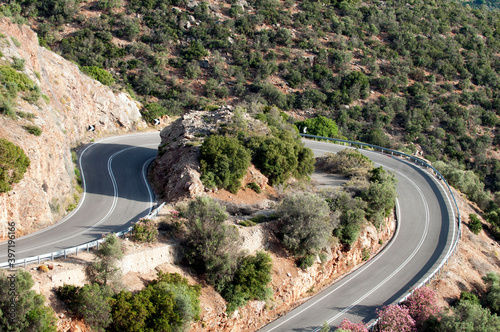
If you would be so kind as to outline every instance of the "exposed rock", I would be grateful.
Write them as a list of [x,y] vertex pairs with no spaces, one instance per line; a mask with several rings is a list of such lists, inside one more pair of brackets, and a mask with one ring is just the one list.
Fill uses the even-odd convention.
[[[197,196],[206,191],[200,179],[200,168],[198,158],[201,144],[206,136],[214,133],[218,133],[222,125],[230,125],[233,120],[232,106],[226,106],[214,111],[194,111],[185,115],[162,130],[160,134],[161,142],[159,149],[159,155],[153,165],[153,181],[156,193],[164,200],[173,202]],[[242,184],[245,185],[251,182],[256,182],[262,188],[267,187],[267,179],[254,167],[250,167]],[[267,127],[247,114],[242,115],[250,131],[257,134],[267,134]]]
[[[329,261],[320,264],[316,263],[305,271],[296,267],[294,259],[287,257],[285,253],[276,252],[272,251],[273,267],[271,286],[273,290],[273,299],[266,303],[261,301],[251,301],[243,307],[239,308],[238,315],[229,317],[220,313],[225,308],[217,301],[205,302],[206,297],[213,299],[218,297],[212,294],[212,289],[203,287],[202,292],[201,305],[207,309],[201,313],[201,322],[195,322],[192,326],[191,331],[197,331],[202,329],[206,331],[255,331],[271,321],[283,315],[335,280],[356,268],[363,262],[363,248],[369,248],[371,253],[377,252],[382,246],[379,241],[385,243],[391,238],[395,228],[395,221],[392,219],[387,221],[383,230],[379,234],[372,225],[366,225],[362,230],[358,239],[348,251],[341,245],[336,245],[331,248],[331,253]],[[267,231],[271,231],[275,225],[271,222],[266,225]],[[249,229],[256,229],[258,234],[263,224]],[[273,240],[268,238],[264,242]],[[265,243],[269,245],[273,243]]]
[[[70,148],[109,133],[117,133],[145,127],[139,111],[141,106],[127,94],[120,92],[114,92],[109,88],[81,73],[77,66],[39,45],[36,33],[27,27],[15,24],[3,17],[0,21],[0,30],[6,37],[0,39],[0,48],[4,60],[11,61],[14,56],[25,60],[25,68],[23,72],[41,88],[41,92],[48,97],[48,102],[41,98],[36,104],[30,104],[19,97],[17,110],[34,114],[35,118],[31,121],[26,119],[12,119],[4,116],[0,117],[0,137],[5,138],[22,148],[31,160],[31,164],[22,181],[9,192],[0,194],[0,223],[15,221],[19,235],[29,233],[52,224],[61,218],[67,205],[73,201],[72,179],[74,179],[74,167],[72,161]],[[41,137],[28,134],[23,126],[28,124],[35,124],[43,130]],[[96,132],[87,132],[88,125],[95,125]],[[6,229],[0,224],[0,241],[6,235],[1,232]],[[22,45],[17,48],[11,38],[15,38]]]

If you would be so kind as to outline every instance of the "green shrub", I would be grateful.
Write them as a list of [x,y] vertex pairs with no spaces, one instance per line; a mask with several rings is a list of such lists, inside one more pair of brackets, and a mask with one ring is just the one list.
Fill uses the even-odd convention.
[[[52,309],[44,304],[46,299],[41,295],[37,294],[32,288],[34,283],[30,274],[22,269],[19,269],[14,273],[10,271],[7,275],[4,271],[0,271],[0,312],[3,313],[0,317],[0,330],[6,332],[29,331],[55,332],[57,330],[56,325],[57,320]],[[10,316],[12,299],[15,299],[15,320]],[[11,293],[11,283],[15,283],[16,289],[16,298]],[[10,278],[14,275],[14,279]]]
[[214,187],[226,189],[233,193],[237,193],[241,186],[241,181],[246,172],[250,164],[250,152],[235,138],[218,135],[210,135],[202,144],[200,152],[200,160],[201,180],[206,187]]
[[101,285],[94,283],[80,287],[69,285],[63,285],[56,289],[56,293],[59,298],[66,303],[70,312],[73,314],[83,318],[85,323],[97,331],[104,331],[112,322],[110,301],[113,294],[109,286]]
[[251,227],[257,225],[257,223],[256,223],[251,220],[242,220],[244,221],[240,221],[238,224],[245,227]]
[[500,275],[493,272],[489,272],[483,279],[488,286],[488,290],[486,295],[484,299],[485,304],[494,314],[499,315],[500,313]]
[[222,293],[223,297],[228,301],[227,310],[228,312],[232,312],[238,307],[243,305],[250,300],[267,300],[273,292],[267,285],[271,282],[272,262],[270,255],[263,252],[257,252],[255,256],[247,256],[242,259],[238,267],[230,284],[225,287]]
[[12,184],[18,183],[23,177],[27,169],[30,165],[30,161],[21,148],[15,145],[4,138],[0,138],[0,192],[9,192],[12,188]]
[[261,193],[261,189],[259,185],[257,183],[253,182],[250,183],[246,185],[248,186],[245,186],[251,189],[257,193],[259,194]]
[[298,128],[301,133],[304,133],[304,128],[307,128],[306,133],[308,134],[325,137],[338,138],[344,138],[340,133],[337,125],[335,121],[330,119],[323,116],[318,116],[318,117],[305,120],[306,121],[300,121],[295,123],[296,127]]
[[443,315],[441,318],[435,331],[445,332],[468,331],[496,331],[500,330],[500,317],[491,313],[490,309],[484,308],[478,304],[467,301],[459,301],[457,305],[453,309],[453,315]]
[[168,113],[167,109],[157,103],[150,103],[145,105],[145,110],[142,110],[142,116],[146,121],[151,122],[155,119],[160,118]]
[[155,243],[158,239],[158,230],[154,222],[148,219],[141,219],[133,225],[132,233],[131,234],[135,241],[140,242]]
[[344,149],[335,154],[333,153],[327,153],[319,159],[318,157],[317,167],[331,173],[341,174],[345,176],[354,177],[368,176],[370,171],[373,169],[373,162],[367,157],[357,150],[351,149]]
[[231,279],[237,265],[237,261],[239,253],[239,239],[236,227],[227,226],[223,223],[227,219],[228,215],[223,207],[212,199],[208,197],[198,197],[181,209],[181,216],[186,218],[185,226],[186,230],[185,243],[183,247],[187,263],[195,269],[200,275],[204,274],[208,282],[212,285],[220,292]]
[[488,196],[484,191],[484,183],[480,179],[478,175],[471,170],[464,170],[455,161],[448,164],[441,161],[438,161],[432,165],[444,176],[444,178],[448,181],[450,185],[455,187],[466,194],[469,199],[477,203],[482,209],[486,208],[488,200]]
[[302,269],[306,269],[314,265],[314,264],[316,260],[316,255],[314,254],[310,254],[308,255],[302,256],[297,259],[297,266]]
[[462,291],[460,295],[460,301],[468,301],[474,304],[476,304],[480,305],[480,301],[478,297],[474,294],[466,291]]
[[26,125],[22,127],[29,133],[36,136],[40,136],[42,133],[42,129],[39,127],[35,125]]
[[11,64],[12,68],[13,68],[19,71],[23,71],[25,67],[25,60],[20,58],[14,57],[13,58],[13,63]]
[[104,69],[96,66],[84,66],[82,67],[81,68],[82,72],[105,85],[112,86],[115,82],[115,81],[111,73],[110,73]]
[[249,219],[251,221],[257,224],[261,223],[275,220],[279,218],[280,217],[276,214],[272,214],[268,215],[264,214],[260,214]]
[[34,87],[34,83],[26,74],[20,73],[10,66],[6,65],[0,65],[0,83],[5,84],[9,82],[15,83],[20,91],[26,91]]
[[480,220],[476,214],[469,214],[469,221],[468,226],[471,231],[475,234],[479,234],[482,229],[482,224]]
[[396,199],[397,195],[396,190],[396,185],[397,181],[394,174],[385,172],[382,168],[379,169],[383,172],[374,177],[372,172],[372,181],[371,179],[369,187],[362,195],[363,198],[368,204],[367,214],[369,217],[379,215],[387,217],[394,208],[396,203]]
[[277,209],[276,214],[281,218],[280,232],[283,237],[283,243],[286,248],[295,254],[300,255],[304,255],[316,253],[327,245],[332,233],[334,225],[330,216],[330,211],[328,205],[324,199],[315,194],[309,193],[297,193],[284,199]]
[[189,285],[186,279],[177,274],[166,274],[159,270],[157,279],[147,286],[147,287],[136,294],[126,291],[122,291],[117,294],[115,298],[111,300],[112,314],[112,323],[108,330],[109,331],[182,331],[187,330],[191,321],[199,319],[200,314],[199,297],[201,293],[201,288],[199,285],[193,286]]

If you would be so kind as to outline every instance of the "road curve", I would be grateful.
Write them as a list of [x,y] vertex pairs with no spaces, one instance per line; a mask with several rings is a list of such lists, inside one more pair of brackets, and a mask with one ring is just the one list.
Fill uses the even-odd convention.
[[[376,318],[375,310],[381,306],[398,302],[411,288],[416,286],[435,270],[441,261],[445,258],[455,239],[456,229],[455,216],[448,193],[443,186],[434,176],[408,161],[371,151],[359,150],[378,165],[395,172],[398,180],[397,190],[398,196],[398,226],[392,240],[381,253],[353,272],[287,314],[263,327],[260,331],[318,331],[326,320],[330,326],[338,326],[345,317],[355,322],[361,320],[368,322]],[[329,152],[335,152],[347,147],[324,142],[305,140],[306,146],[312,148],[316,156]]]
[[[25,258],[54,252],[99,239],[104,234],[110,232],[118,232],[130,226],[132,222],[149,213],[153,204],[154,196],[147,182],[146,169],[149,162],[155,158],[160,141],[159,132],[153,132],[112,137],[99,140],[80,149],[79,160],[85,190],[76,209],[56,224],[50,227],[28,235],[15,239],[15,258],[18,263]],[[7,242],[0,244],[0,263],[7,262]]]
[[[369,321],[375,317],[375,309],[383,305],[396,302],[409,290],[431,273],[447,253],[454,239],[455,216],[445,189],[433,176],[409,162],[370,151],[360,150],[377,164],[396,172],[398,180],[399,224],[395,235],[384,251],[361,267],[286,315],[264,327],[261,331],[315,331],[327,320],[331,326],[337,326],[345,316],[354,321],[360,320]],[[148,213],[152,207],[153,195],[147,183],[145,172],[147,163],[155,157],[160,140],[158,132],[154,132],[105,138],[87,146],[80,152],[80,164],[85,183],[85,192],[77,208],[57,224],[41,231],[16,239],[16,261],[28,257],[53,252],[98,239],[103,233],[120,231],[130,226],[131,222]],[[337,151],[345,147],[328,143],[306,141],[306,145],[319,155],[327,151]],[[4,242],[0,247],[0,262],[7,262],[7,246]]]

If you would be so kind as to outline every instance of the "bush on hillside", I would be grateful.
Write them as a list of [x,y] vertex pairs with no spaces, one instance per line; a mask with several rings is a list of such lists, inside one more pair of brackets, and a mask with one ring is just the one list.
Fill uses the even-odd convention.
[[[4,271],[0,271],[0,314],[0,330],[6,332],[29,331],[52,332],[56,332],[56,318],[53,311],[50,307],[44,305],[46,299],[41,295],[37,294],[32,288],[34,283],[30,274],[22,269],[18,269],[15,273],[10,272],[7,275]],[[12,284],[15,284],[17,297],[11,294]],[[12,298],[15,302],[14,312],[11,311]],[[11,314],[14,314],[14,318]]]
[[500,331],[500,317],[492,313],[488,308],[484,308],[479,304],[474,303],[470,301],[459,301],[456,306],[452,309],[453,313],[452,315],[442,315],[434,331],[445,332],[458,332],[475,331],[479,332]]
[[30,165],[30,161],[22,149],[4,138],[0,138],[0,193],[9,191],[12,189],[12,185],[21,181],[27,169]]
[[200,163],[201,179],[204,185],[209,188],[213,187],[226,189],[233,193],[237,193],[241,186],[241,181],[245,174],[247,169],[250,165],[250,152],[240,143],[238,139],[227,136],[216,135],[212,135],[204,140],[200,150]]
[[168,114],[168,110],[164,107],[157,103],[149,103],[144,106],[144,110],[141,111],[141,112],[143,119],[150,123],[154,120],[162,117],[167,114]]
[[82,66],[81,69],[85,74],[105,85],[109,86],[114,85],[115,81],[111,73],[110,73],[104,69],[97,66]]
[[159,270],[157,279],[136,294],[124,290],[117,294],[111,301],[112,323],[108,329],[110,331],[183,331],[187,330],[191,321],[199,319],[200,312],[199,299],[201,292],[201,287],[198,285],[193,286],[188,284],[187,279],[177,274],[166,274]]
[[327,118],[323,116],[318,116],[318,117],[305,120],[306,121],[300,121],[295,123],[296,126],[301,133],[304,133],[304,129],[307,128],[305,133],[318,136],[336,138],[344,138],[341,134],[335,121],[331,119]]
[[482,225],[481,221],[476,214],[469,214],[469,221],[468,226],[469,228],[474,234],[478,235],[482,229]]
[[233,312],[237,307],[242,306],[249,300],[267,300],[272,294],[272,289],[267,285],[271,282],[272,262],[270,255],[264,252],[257,252],[255,256],[247,256],[241,259],[240,263],[234,274],[232,281],[226,286],[222,292],[222,296],[228,301],[227,312]]
[[330,217],[330,211],[328,205],[325,200],[316,194],[308,193],[299,193],[286,197],[278,207],[276,213],[281,218],[280,231],[283,237],[283,243],[286,248],[295,254],[302,255],[316,253],[321,249],[327,246],[331,236],[335,222]]
[[357,150],[350,149],[345,149],[335,153],[327,153],[319,159],[318,157],[317,166],[320,168],[331,173],[341,174],[345,176],[356,177],[368,176],[370,171],[373,169],[373,162],[367,157],[362,154]]
[[208,282],[215,287],[218,291],[222,291],[225,285],[229,283],[237,266],[239,251],[239,241],[238,232],[235,227],[226,225],[224,223],[228,216],[224,208],[212,199],[208,197],[198,197],[181,209],[181,216],[185,218],[186,231],[184,248],[185,258],[188,264],[192,267],[201,275],[205,275]]

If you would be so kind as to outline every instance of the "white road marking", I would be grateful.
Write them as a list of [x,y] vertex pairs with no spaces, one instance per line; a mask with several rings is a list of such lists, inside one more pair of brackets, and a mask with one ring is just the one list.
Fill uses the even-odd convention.
[[[93,229],[101,224],[109,218],[116,208],[119,196],[117,184],[111,165],[114,157],[128,150],[137,148],[140,146],[134,146],[132,147],[126,148],[116,152],[108,159],[107,165],[108,173],[111,179],[114,191],[113,198],[113,203],[105,216],[95,224],[84,230],[71,236],[65,238],[64,240],[68,240],[85,233]],[[86,197],[86,189],[85,174],[81,165],[82,157],[87,150],[88,149],[96,144],[95,142],[84,149],[79,159],[79,165],[81,172],[82,182],[84,189],[82,196],[77,207],[71,213],[58,223],[53,225],[38,232],[19,238],[22,239],[41,234],[55,227],[60,225],[70,219],[81,207]],[[154,157],[147,160],[142,167],[142,178],[148,190],[150,201],[149,214],[152,210],[153,202],[153,194],[146,177],[146,166],[156,157]],[[17,251],[17,253],[22,253],[38,249],[46,245],[39,246],[41,247],[26,249],[28,250]]]
[[[417,186],[415,182],[402,173],[397,173],[410,181],[415,188],[416,188],[420,195],[424,204],[425,212],[425,225],[424,232],[417,246],[409,257],[390,275],[369,292],[338,314],[327,321],[330,323],[338,318],[347,312],[360,302],[370,295],[382,286],[403,268],[404,268],[420,249],[428,233],[430,218],[429,208],[421,189]],[[348,276],[348,280],[343,282],[332,290],[303,309],[274,327],[265,331],[272,331],[309,309],[345,285],[359,274],[365,270],[386,253],[395,241],[399,233],[401,222],[399,218],[396,233],[390,243],[377,257],[366,264],[352,274]],[[331,152],[318,149],[312,149],[314,150],[324,152]],[[398,210],[400,211],[399,206],[399,202],[397,199]],[[322,328],[318,328],[313,331],[316,332]]]

